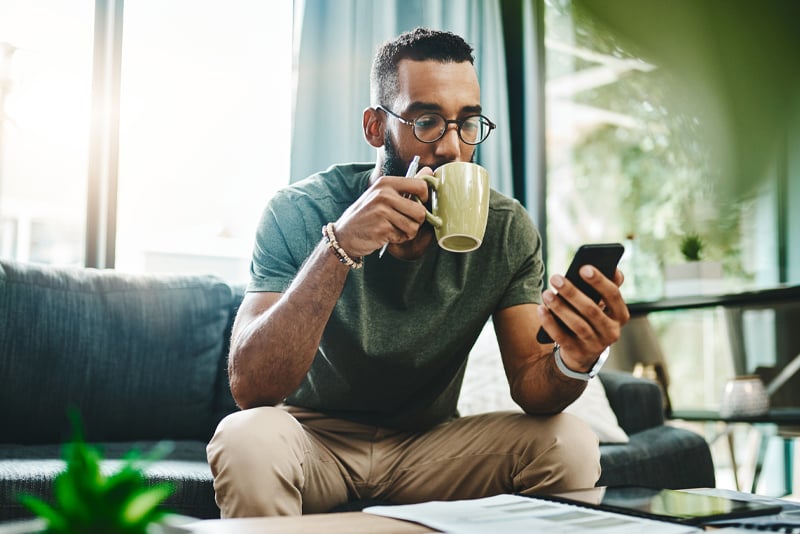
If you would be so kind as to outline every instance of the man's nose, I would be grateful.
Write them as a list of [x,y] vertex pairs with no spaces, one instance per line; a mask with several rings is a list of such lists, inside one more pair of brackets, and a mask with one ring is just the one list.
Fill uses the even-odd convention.
[[457,125],[453,124],[449,124],[442,138],[436,142],[436,154],[438,157],[447,161],[459,161],[463,144],[458,135]]

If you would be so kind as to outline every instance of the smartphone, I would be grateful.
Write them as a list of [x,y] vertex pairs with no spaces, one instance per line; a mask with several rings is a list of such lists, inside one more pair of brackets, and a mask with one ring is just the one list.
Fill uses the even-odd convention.
[[[606,277],[613,280],[617,265],[624,251],[623,245],[619,243],[607,243],[603,244],[586,244],[579,247],[566,273],[565,277],[595,302],[599,302],[601,298],[600,294],[580,277],[579,270],[582,266],[588,264],[597,268]],[[537,336],[537,341],[543,344],[554,342],[544,329],[540,327]],[[564,327],[563,323],[556,317],[560,325]]]

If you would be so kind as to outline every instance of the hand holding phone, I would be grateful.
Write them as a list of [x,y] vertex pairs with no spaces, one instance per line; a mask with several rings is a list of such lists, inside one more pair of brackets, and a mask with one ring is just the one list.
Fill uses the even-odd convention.
[[[616,243],[608,243],[606,244],[590,244],[582,245],[576,253],[566,273],[565,277],[596,303],[600,301],[601,295],[590,285],[581,278],[578,270],[584,265],[591,265],[598,269],[605,277],[613,280],[617,265],[624,251],[623,245]],[[537,334],[537,341],[544,344],[553,342],[553,340],[541,326]],[[559,318],[555,317],[560,326],[567,328]]]

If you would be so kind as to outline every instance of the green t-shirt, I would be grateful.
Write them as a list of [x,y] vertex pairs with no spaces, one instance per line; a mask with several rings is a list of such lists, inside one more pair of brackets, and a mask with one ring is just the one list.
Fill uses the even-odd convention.
[[[486,233],[481,248],[469,253],[449,253],[433,243],[420,258],[412,261],[398,260],[388,253],[379,259],[377,251],[364,258],[364,269],[350,271],[341,295],[326,326],[316,358],[299,388],[286,399],[287,404],[302,406],[338,417],[380,426],[421,430],[457,416],[456,407],[469,351],[489,318],[495,311],[521,303],[540,303],[543,271],[540,237],[525,209],[518,202],[492,190]],[[336,220],[366,189],[373,164],[338,165],[292,185],[275,195],[265,210],[257,232],[248,291],[284,292],[312,251],[320,242],[322,225]]]

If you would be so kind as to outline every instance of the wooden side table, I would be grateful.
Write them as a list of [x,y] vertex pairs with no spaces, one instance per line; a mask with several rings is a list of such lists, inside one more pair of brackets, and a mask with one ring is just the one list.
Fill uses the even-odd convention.
[[323,532],[327,534],[418,534],[439,532],[418,524],[375,515],[361,512],[346,512],[344,513],[314,514],[289,517],[277,517],[207,520],[187,524],[180,527],[194,534],[306,534],[310,532]]

